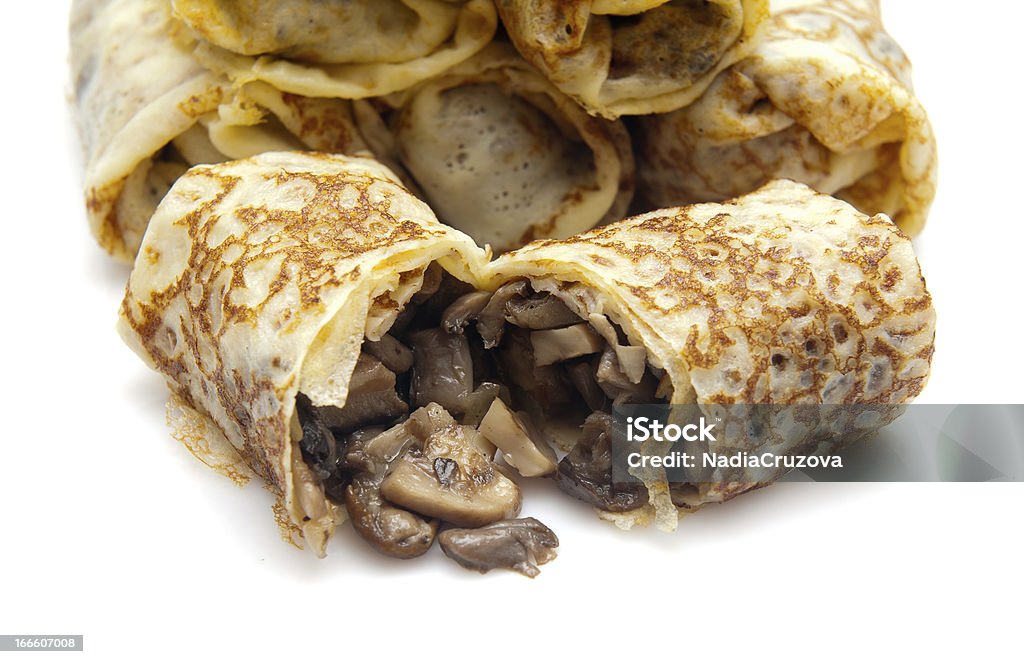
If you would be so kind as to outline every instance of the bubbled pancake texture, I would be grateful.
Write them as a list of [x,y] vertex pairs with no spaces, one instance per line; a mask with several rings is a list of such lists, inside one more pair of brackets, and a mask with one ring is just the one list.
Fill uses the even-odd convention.
[[935,313],[909,239],[885,216],[866,217],[847,204],[790,181],[779,181],[735,201],[656,211],[585,233],[569,240],[537,242],[509,256],[504,269],[514,274],[516,265],[574,263],[580,280],[621,298],[635,320],[642,320],[657,338],[661,362],[677,376],[688,374],[699,403],[903,403],[918,395],[927,379],[933,350]]
[[[249,465],[265,479],[284,490],[283,451],[288,439],[287,425],[301,361],[320,329],[387,257],[439,243],[465,250],[468,255],[479,251],[467,237],[438,223],[428,208],[401,188],[387,171],[372,161],[313,154],[271,153],[245,161],[193,169],[176,184],[154,218],[130,280],[122,310],[123,322],[148,360],[166,377],[173,391],[193,408],[210,414]],[[364,320],[350,322],[361,337]]]

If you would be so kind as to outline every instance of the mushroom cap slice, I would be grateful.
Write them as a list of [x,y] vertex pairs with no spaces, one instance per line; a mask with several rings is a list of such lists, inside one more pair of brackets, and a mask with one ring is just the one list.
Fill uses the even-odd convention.
[[534,352],[535,362],[538,366],[544,366],[570,359],[599,352],[604,348],[605,342],[588,323],[580,323],[566,328],[534,331],[530,334]]
[[457,526],[476,527],[516,516],[521,508],[521,492],[518,486],[499,471],[495,465],[486,459],[466,436],[465,432],[440,405],[433,403],[414,412],[406,425],[422,442],[422,446],[409,448],[394,464],[381,485],[381,494],[389,501],[421,514],[437,518]]
[[556,464],[554,454],[546,443],[534,440],[534,434],[520,416],[513,412],[499,398],[494,400],[480,424],[479,431],[501,451],[505,460],[525,477],[538,477],[548,475],[556,471]]
[[393,461],[416,441],[403,422],[371,438],[351,437],[344,464],[358,471],[344,491],[344,503],[356,532],[381,553],[398,558],[412,558],[423,554],[429,549],[435,537],[439,524],[391,504],[381,496],[381,483]]
[[505,317],[508,322],[519,327],[535,330],[555,329],[568,326],[582,322],[581,318],[566,306],[564,302],[550,293],[545,293],[528,297],[518,297],[510,299],[505,306]]
[[612,481],[611,435],[612,418],[607,413],[595,412],[585,421],[580,439],[572,449],[558,464],[557,483],[563,492],[610,512],[622,512],[639,508],[648,503],[649,496],[644,484],[617,484]]
[[402,559],[416,557],[426,552],[434,540],[439,525],[436,520],[427,520],[411,512],[394,506],[382,499],[379,485],[369,476],[356,476],[346,488],[344,503],[356,532],[377,550],[386,555]]
[[511,569],[532,578],[540,573],[538,566],[551,561],[557,556],[558,538],[548,527],[533,517],[495,522],[479,529],[454,528],[443,531],[438,539],[444,553],[464,567],[484,573],[497,568]]
[[425,406],[434,401],[440,404],[447,410],[461,415],[466,409],[466,399],[473,389],[473,364],[468,340],[465,335],[450,333],[441,328],[430,328],[413,333],[410,338],[413,347],[414,363],[412,385],[412,403],[417,406]]

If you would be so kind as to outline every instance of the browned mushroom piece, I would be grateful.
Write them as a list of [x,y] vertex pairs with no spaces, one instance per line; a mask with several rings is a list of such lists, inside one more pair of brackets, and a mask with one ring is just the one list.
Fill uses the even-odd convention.
[[[646,364],[642,365],[644,370],[639,381],[634,381],[622,370],[618,355],[611,349],[606,349],[600,357],[595,374],[597,383],[605,394],[617,404],[630,403],[651,403],[656,399],[655,394],[658,388],[658,382],[652,374],[646,371]],[[620,348],[636,348],[623,346]]]
[[641,507],[649,501],[646,487],[638,483],[612,483],[611,436],[612,417],[606,412],[595,412],[585,420],[579,440],[569,453],[559,462],[557,476],[558,485],[563,492],[608,511],[623,512]]
[[608,397],[613,399],[619,396],[622,391],[630,388],[632,383],[620,367],[617,356],[612,349],[608,348],[601,353],[595,375],[598,384]]
[[613,349],[621,371],[631,382],[635,384],[641,381],[647,368],[647,354],[645,349],[639,346],[616,344]]
[[306,395],[299,393],[296,398],[296,412],[302,435],[299,444],[302,458],[312,472],[316,479],[323,481],[331,475],[338,458],[338,445],[332,432],[322,416],[319,409],[314,407]]
[[319,417],[332,431],[343,434],[368,425],[387,423],[408,412],[408,406],[395,391],[396,375],[372,354],[364,353],[359,356],[349,383],[349,391],[343,407],[321,406],[316,408]]
[[414,360],[411,401],[413,406],[425,406],[434,401],[450,412],[461,415],[467,407],[467,398],[473,389],[473,365],[468,342],[464,334],[451,334],[440,328],[430,328],[409,335],[413,346]]
[[390,334],[386,334],[379,341],[364,341],[363,350],[381,361],[385,367],[397,374],[404,373],[410,370],[413,364],[413,354],[411,350]]
[[583,322],[581,318],[569,309],[560,299],[549,293],[524,297],[515,297],[509,300],[505,308],[505,317],[508,322],[518,327],[534,330],[544,330],[565,327]]
[[532,578],[540,573],[539,566],[551,561],[557,556],[558,538],[548,527],[533,517],[496,522],[480,528],[472,529],[454,528],[443,531],[438,539],[444,553],[465,568],[485,573],[491,570],[500,568],[513,570]]
[[533,331],[530,335],[534,353],[534,359],[537,366],[545,366],[582,356],[600,352],[605,347],[605,342],[588,323],[580,323],[569,327],[557,329]]
[[521,506],[521,493],[519,487],[504,475],[467,439],[465,431],[440,405],[433,403],[414,412],[404,426],[419,440],[419,445],[410,446],[395,462],[381,485],[381,494],[387,500],[423,515],[432,516],[457,526],[476,527],[516,516]]
[[474,426],[478,426],[490,407],[492,402],[499,397],[502,391],[502,387],[497,383],[489,381],[484,381],[479,384],[476,389],[467,396],[466,403],[466,410],[462,419],[463,424]]
[[343,408],[328,406],[319,409],[325,421],[332,430],[346,433],[371,424],[387,423],[408,412],[408,406],[396,393],[394,389],[378,392],[349,395]]
[[474,291],[458,298],[443,311],[441,322],[441,327],[446,331],[452,334],[462,333],[469,321],[475,320],[491,299],[491,292]]
[[573,396],[573,387],[562,364],[542,366],[535,366],[533,370],[534,385],[532,389],[534,400],[544,415],[554,415],[563,411],[569,406]]
[[506,306],[510,300],[518,296],[524,296],[528,290],[528,282],[521,280],[504,284],[495,291],[487,304],[479,314],[477,324],[477,331],[483,340],[485,349],[493,348],[500,343],[506,327]]
[[462,429],[467,441],[481,454],[489,461],[494,461],[498,448],[479,431],[476,427],[468,425],[462,425]]
[[344,492],[344,503],[356,532],[379,551],[392,557],[409,558],[421,555],[429,549],[437,532],[438,521],[425,519],[418,515],[395,506],[381,496],[381,484],[393,462],[409,447],[419,442],[409,431],[405,422],[374,436],[356,435],[350,436],[343,464],[356,473]]
[[589,409],[595,411],[604,409],[608,398],[597,382],[594,368],[589,360],[581,360],[566,364],[566,374],[576,391],[583,399]]
[[353,394],[381,391],[395,387],[396,374],[385,366],[379,359],[370,354],[362,353],[358,358],[348,385],[348,393]]
[[502,344],[497,350],[500,365],[504,373],[514,386],[527,391],[532,391],[536,385],[534,357],[529,332],[512,326],[503,336]]
[[514,413],[499,399],[495,399],[480,424],[479,431],[502,452],[503,459],[525,477],[539,477],[551,474],[556,471],[556,460],[554,454],[546,440],[541,438],[543,434],[527,420],[528,416],[524,413]]

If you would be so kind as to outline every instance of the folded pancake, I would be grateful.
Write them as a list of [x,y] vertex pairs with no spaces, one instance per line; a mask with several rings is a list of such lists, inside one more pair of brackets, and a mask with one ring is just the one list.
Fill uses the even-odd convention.
[[845,199],[867,214],[886,213],[912,236],[921,230],[936,190],[936,147],[927,115],[912,91],[910,64],[902,50],[883,29],[877,0],[772,0],[772,19],[753,52],[720,74],[706,92],[691,106],[665,115],[642,118],[637,145],[641,192],[653,207],[721,200],[749,192],[775,178],[790,178]]
[[197,55],[209,68],[227,75],[238,84],[259,79],[281,90],[310,97],[358,99],[399,91],[433,76],[465,60],[489,43],[497,27],[497,16],[491,0],[356,0],[324,2],[313,0],[267,0],[238,2],[234,0],[172,0],[174,14],[197,42]]
[[[548,418],[544,424],[555,433],[561,419],[575,417],[561,446],[570,452],[558,465],[558,480],[563,490],[600,508],[605,516],[624,526],[655,520],[660,527],[674,529],[678,511],[725,500],[762,483],[669,484],[661,470],[637,471],[643,486],[611,483],[611,406],[615,404],[693,404],[710,417],[721,406],[735,404],[879,406],[884,407],[908,402],[922,390],[929,374],[933,349],[935,313],[909,239],[884,214],[868,217],[846,203],[791,181],[777,181],[741,198],[721,203],[653,211],[561,241],[541,240],[491,262],[486,287],[499,293],[513,286],[540,299],[555,297],[574,315],[545,331],[525,335],[506,328],[501,344],[514,356],[529,357],[547,372],[542,384],[531,367],[519,367],[529,380],[513,380]],[[578,395],[558,402],[559,380]],[[525,316],[506,317],[510,328],[524,324]],[[573,403],[586,402],[585,412],[573,414]],[[542,394],[527,382],[548,387]]]
[[232,89],[225,80],[203,69],[177,37],[182,29],[171,19],[167,3],[161,0],[76,0],[72,8],[70,35],[75,104],[86,155],[85,183],[88,214],[93,233],[106,250],[126,262],[134,257],[151,214],[174,180],[192,165],[245,157],[261,151],[303,148],[352,153],[365,147],[354,128],[349,102],[286,95],[266,84],[253,84]]
[[[395,373],[408,350],[387,333],[411,300],[426,301],[445,275],[456,283],[475,283],[487,257],[467,236],[438,222],[428,207],[407,192],[387,169],[370,160],[309,153],[267,153],[246,160],[193,168],[175,183],[151,220],[128,284],[118,326],[123,338],[148,364],[163,374],[173,397],[170,412],[178,434],[201,459],[238,479],[255,472],[281,499],[281,516],[319,555],[344,512],[324,494],[347,487],[332,485],[339,446],[330,428],[383,421],[389,424],[411,409],[399,399]],[[407,531],[375,543],[414,556],[433,540],[438,517],[467,528],[512,517],[519,510],[519,491],[468,444],[462,431],[449,427],[452,419],[434,403],[429,403],[380,440],[363,431],[364,441],[347,445],[359,484],[348,510],[367,530],[392,528],[400,520]],[[428,488],[419,467],[440,457],[458,460],[458,468],[447,467],[445,491],[436,490],[452,515],[417,502]],[[420,518],[382,501],[381,492],[415,504],[429,516]],[[394,461],[405,474],[382,489],[376,471]],[[470,489],[481,499],[475,502],[463,494]],[[433,375],[423,370],[421,382]]]
[[[392,160],[399,162],[443,222],[464,231],[481,244],[490,244],[497,252],[515,248],[539,237],[566,237],[606,221],[619,219],[625,214],[635,186],[630,138],[621,123],[592,118],[542,77],[509,46],[493,44],[474,58],[407,92],[389,97],[384,112]],[[368,141],[378,132],[360,125]]]
[[506,30],[520,52],[564,93],[573,97],[592,113],[607,117],[666,112],[687,105],[704,91],[716,74],[751,51],[757,29],[767,16],[767,0],[497,0],[496,4]]

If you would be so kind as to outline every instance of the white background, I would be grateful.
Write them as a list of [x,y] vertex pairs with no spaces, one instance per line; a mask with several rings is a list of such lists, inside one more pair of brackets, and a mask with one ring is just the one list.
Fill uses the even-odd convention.
[[[108,662],[144,658],[346,659],[360,657],[436,659],[567,660],[664,657],[669,660],[881,659],[981,660],[986,653],[1020,661],[1023,583],[1022,510],[1024,484],[791,484],[772,487],[686,519],[674,536],[654,531],[623,533],[597,520],[583,504],[560,498],[550,485],[527,486],[525,512],[553,526],[563,542],[558,558],[534,581],[499,571],[483,577],[460,570],[437,551],[413,562],[380,558],[344,527],[322,560],[281,543],[270,512],[270,496],[256,483],[241,491],[201,465],[165,433],[163,383],[119,342],[113,323],[128,270],[106,258],[88,235],[81,197],[82,160],[66,103],[66,2],[21,3],[6,25],[3,48],[2,241],[2,459],[0,463],[0,633],[85,633],[86,653],[4,657]],[[887,0],[886,24],[915,62],[917,89],[935,124],[941,156],[941,186],[928,226],[916,245],[940,317],[933,377],[921,400],[939,403],[1022,402],[1021,297],[1022,232],[1020,33],[1024,10],[1010,2],[928,3],[918,0]]]

